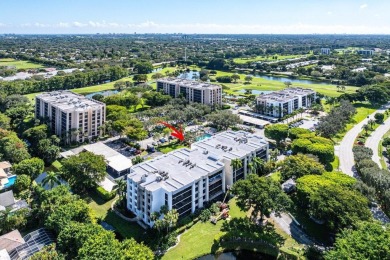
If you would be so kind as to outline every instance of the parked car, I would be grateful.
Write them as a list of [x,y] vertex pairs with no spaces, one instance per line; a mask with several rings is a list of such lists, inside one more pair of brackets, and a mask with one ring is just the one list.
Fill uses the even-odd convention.
[[162,138],[159,140],[162,144],[163,143],[167,142],[165,138]]

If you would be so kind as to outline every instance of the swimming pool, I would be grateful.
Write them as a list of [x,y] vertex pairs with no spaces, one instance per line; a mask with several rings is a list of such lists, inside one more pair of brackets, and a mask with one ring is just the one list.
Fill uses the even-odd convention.
[[204,134],[196,138],[196,141],[199,141],[210,138],[212,135],[208,134]]
[[8,177],[8,183],[4,185],[4,188],[8,188],[14,185],[15,182],[17,177],[18,176],[15,175]]

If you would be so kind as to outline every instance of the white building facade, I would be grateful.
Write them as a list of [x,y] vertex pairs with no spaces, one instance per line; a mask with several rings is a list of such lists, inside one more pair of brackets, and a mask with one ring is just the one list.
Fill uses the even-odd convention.
[[279,91],[271,93],[258,96],[256,100],[257,108],[257,112],[264,115],[280,118],[288,114],[290,114],[297,109],[310,107],[316,98],[316,93],[314,90],[301,88],[286,88],[286,89]]
[[53,133],[60,137],[65,139],[67,142],[72,141],[82,142],[89,139],[100,136],[104,133],[101,127],[105,122],[106,118],[106,107],[104,103],[87,98],[81,95],[76,94],[69,91],[54,91],[40,94],[35,97],[35,117],[37,118],[41,117],[50,119],[49,126]]
[[[151,213],[159,211],[164,204],[170,209],[176,209],[180,217],[185,216],[203,207],[205,202],[216,200],[226,192],[226,188],[235,182],[246,177],[248,173],[248,163],[252,161],[255,156],[268,159],[268,143],[261,137],[242,131],[227,131],[193,144],[190,148],[182,148],[131,167],[130,172],[127,177],[127,207],[134,213],[148,226],[152,227],[154,223],[151,218]],[[242,159],[242,167],[232,170],[231,159]]]
[[321,48],[321,54],[324,55],[330,55],[331,51],[330,48]]
[[210,105],[222,105],[222,87],[218,85],[210,84],[203,82],[199,82],[191,80],[182,79],[174,78],[165,78],[157,80],[157,91],[162,91],[167,94],[174,98],[182,96],[190,102],[195,102]]

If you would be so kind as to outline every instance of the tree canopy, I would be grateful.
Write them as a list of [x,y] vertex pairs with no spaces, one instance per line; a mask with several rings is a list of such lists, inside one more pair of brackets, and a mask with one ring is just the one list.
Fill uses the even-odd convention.
[[286,157],[283,161],[280,162],[280,171],[282,180],[286,180],[295,176],[295,178],[299,178],[306,175],[315,174],[319,175],[325,172],[324,166],[312,158],[301,154],[297,154],[299,155],[294,155]]

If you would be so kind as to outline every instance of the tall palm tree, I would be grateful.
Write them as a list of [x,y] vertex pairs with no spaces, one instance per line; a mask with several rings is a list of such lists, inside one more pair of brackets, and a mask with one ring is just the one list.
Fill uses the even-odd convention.
[[122,179],[115,182],[117,182],[117,193],[119,197],[124,198],[126,193],[127,185],[126,181],[125,181]]
[[170,228],[176,226],[179,216],[179,214],[176,209],[173,209],[169,211],[164,215],[164,220],[166,221],[167,225],[167,233],[169,233]]
[[255,163],[252,162],[248,163],[248,173],[250,174],[254,173],[256,169],[254,164]]
[[263,172],[265,163],[264,160],[258,157],[254,157],[252,160],[252,162],[254,165],[257,173],[261,173]]
[[232,167],[235,174],[234,173],[234,177],[233,181],[235,182],[236,171],[241,168],[243,167],[242,162],[239,158],[235,159],[232,159],[231,162],[230,166]]
[[58,172],[51,171],[47,172],[45,177],[42,181],[42,186],[48,185],[51,190],[55,185],[59,185],[61,184],[60,177],[60,173]]
[[370,119],[368,120],[368,124],[369,124],[371,129],[373,129],[373,125],[375,125],[375,120],[371,119]]

